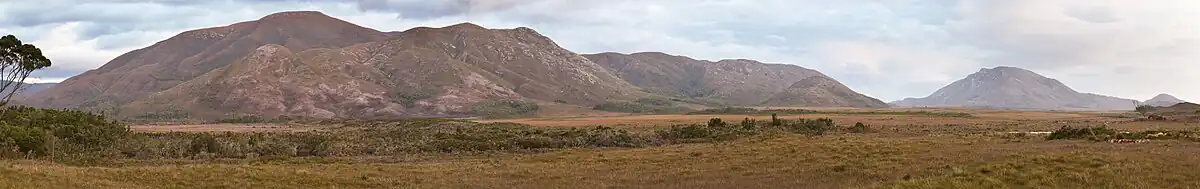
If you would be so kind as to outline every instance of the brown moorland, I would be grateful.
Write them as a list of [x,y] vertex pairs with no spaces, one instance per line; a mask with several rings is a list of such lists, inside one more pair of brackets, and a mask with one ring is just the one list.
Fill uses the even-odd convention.
[[[1200,144],[1194,139],[1166,139],[1124,144],[1083,140],[1047,140],[1045,135],[1027,132],[1052,131],[1063,126],[1081,127],[1106,125],[1110,128],[1128,131],[1165,130],[1200,131],[1200,124],[1188,122],[1148,121],[1116,117],[1101,112],[1043,112],[954,109],[823,109],[827,114],[784,115],[780,117],[832,118],[842,129],[861,121],[871,130],[865,133],[838,131],[818,136],[779,134],[747,137],[728,141],[627,148],[573,148],[530,153],[474,153],[383,156],[320,157],[277,159],[266,158],[218,161],[204,160],[141,161],[109,166],[73,166],[38,160],[0,160],[0,188],[289,188],[306,187],[329,188],[660,188],[1061,188],[1199,188],[1200,160],[1193,154],[1200,153]],[[511,121],[546,127],[564,127],[627,124],[621,127],[652,130],[674,124],[702,122],[716,116],[734,123],[746,117],[770,120],[769,115],[625,115],[590,117],[555,117],[488,121]],[[971,117],[940,117],[916,114],[840,114],[835,111],[880,112],[946,111],[971,113]]]

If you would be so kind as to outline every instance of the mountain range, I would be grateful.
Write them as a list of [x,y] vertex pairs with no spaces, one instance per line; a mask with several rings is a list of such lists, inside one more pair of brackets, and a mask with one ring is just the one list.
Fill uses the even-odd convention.
[[751,60],[706,61],[659,53],[617,53],[579,54],[562,48],[549,38],[529,28],[491,29],[468,23],[439,28],[420,27],[398,32],[383,32],[359,26],[316,12],[302,11],[276,13],[257,20],[185,32],[147,47],[121,55],[97,69],[88,71],[25,99],[25,103],[37,106],[111,112],[121,116],[135,116],[167,112],[182,112],[196,118],[217,118],[241,115],[331,118],[382,117],[422,115],[453,115],[469,113],[474,104],[500,100],[565,103],[585,107],[607,102],[659,97],[712,106],[795,106],[888,107],[884,102],[856,92],[820,72],[793,65],[763,63]]
[[894,106],[901,107],[966,107],[1012,109],[1072,110],[1133,110],[1139,101],[1095,94],[1078,92],[1074,90],[1057,80],[1045,77],[1034,72],[1019,68],[1002,66],[989,69],[985,68],[962,79],[954,82],[923,98],[910,98],[890,103]]

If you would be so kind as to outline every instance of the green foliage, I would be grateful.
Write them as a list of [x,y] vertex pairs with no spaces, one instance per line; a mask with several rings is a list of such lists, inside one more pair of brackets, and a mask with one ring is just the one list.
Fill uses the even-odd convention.
[[116,122],[108,120],[103,116],[80,111],[43,109],[24,107],[10,107],[5,109],[0,121],[0,148],[28,156],[42,156],[54,153],[66,153],[92,151],[102,149],[112,145],[127,134],[125,126]]
[[759,110],[751,108],[733,107],[724,107],[726,108],[707,109],[686,113],[689,115],[719,115],[723,114],[734,115],[747,115],[762,114]]
[[825,118],[817,119],[779,120],[780,124],[775,124],[771,122],[751,120],[747,118],[737,125],[729,124],[718,118],[713,118],[705,125],[676,125],[664,130],[654,132],[660,139],[669,143],[683,143],[700,142],[721,141],[728,140],[750,136],[767,134],[772,133],[790,133],[814,136],[822,135],[835,128],[833,120]]
[[497,101],[491,101],[478,103],[472,106],[472,114],[489,118],[517,117],[522,116],[532,116],[540,109],[537,103],[517,100],[499,100]]
[[414,107],[416,102],[422,100],[426,99],[431,98],[435,95],[434,92],[423,90],[405,90],[394,93],[392,97],[395,102],[400,104],[407,108]]
[[1138,105],[1134,110],[1140,114],[1145,115],[1157,108],[1149,105]]
[[190,113],[182,110],[172,109],[168,109],[170,110],[165,110],[153,112],[147,112],[133,117],[137,119],[150,120],[180,120],[187,119],[191,118]]
[[1059,129],[1051,133],[1047,138],[1048,140],[1071,139],[1081,139],[1102,140],[1106,140],[1117,134],[1116,130],[1105,127],[1085,127],[1079,128],[1068,126],[1064,126]]
[[[41,49],[31,44],[25,44],[13,35],[7,35],[0,38],[0,107],[7,106],[11,98],[23,88],[25,80],[33,71],[42,69],[51,66],[51,61],[43,55]],[[6,109],[0,109],[1,112]]]
[[818,111],[801,109],[783,109],[761,110],[756,109],[752,108],[736,107],[724,107],[726,108],[705,109],[705,110],[690,112],[686,114],[691,115],[756,115],[779,114],[812,114],[819,113]]
[[870,130],[867,125],[864,124],[860,122],[856,122],[854,126],[849,129],[849,132],[854,133],[869,133],[870,131]]
[[1192,131],[1164,131],[1152,130],[1136,132],[1125,132],[1105,127],[1078,127],[1064,126],[1059,129],[1051,133],[1046,140],[1083,140],[1104,141],[1118,139],[1183,139],[1200,141],[1200,133]]
[[818,119],[800,119],[793,121],[785,121],[783,124],[784,127],[789,129],[791,132],[796,133],[810,135],[824,135],[828,131],[833,129],[836,127],[832,119],[824,118]]
[[221,119],[214,122],[218,123],[264,123],[277,122],[274,120],[266,119],[258,116],[248,115],[242,115],[244,116],[239,116],[231,118]]
[[1100,114],[1099,117],[1114,118],[1126,118],[1130,119],[1143,118],[1143,116],[1136,114],[1125,113],[1122,113],[1118,114]]
[[950,112],[909,111],[898,112],[888,111],[821,111],[801,109],[782,109],[760,110],[751,108],[735,107],[726,107],[724,108],[708,109],[686,113],[689,115],[757,115],[780,114],[796,115],[799,114],[827,114],[850,115],[911,115],[937,117],[947,117],[970,118],[974,116],[968,113]]
[[[664,101],[660,100],[642,99],[636,102],[620,101],[611,101],[596,105],[592,108],[596,110],[613,112],[636,113],[653,113],[660,114],[677,113],[689,111],[691,110],[683,107],[673,106],[673,103],[668,100]],[[657,105],[659,104],[668,104],[666,105]]]
[[674,102],[668,99],[658,98],[642,98],[635,101],[636,103],[654,106],[674,106],[675,104]]

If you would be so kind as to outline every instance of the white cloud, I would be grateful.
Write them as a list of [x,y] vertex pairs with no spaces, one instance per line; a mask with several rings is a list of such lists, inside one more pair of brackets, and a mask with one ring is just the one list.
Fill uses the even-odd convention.
[[[467,21],[494,28],[531,27],[554,39],[558,44],[580,53],[657,51],[706,59],[744,58],[777,63],[791,63],[820,70],[859,91],[886,100],[923,96],[980,68],[1003,65],[1028,68],[1067,83],[1078,90],[1139,99],[1165,91],[1185,99],[1200,100],[1200,88],[1188,86],[1188,81],[1200,81],[1200,64],[1200,5],[1200,1],[1184,0],[1135,1],[1113,0],[906,0],[872,1],[766,0],[552,0],[424,1],[390,0],[376,1],[272,0],[184,1],[173,3],[81,3],[64,0],[55,0],[50,3],[0,2],[0,10],[55,8],[70,14],[44,14],[33,20],[20,20],[8,14],[0,14],[0,31],[15,33],[53,52],[56,72],[76,73],[95,67],[132,48],[139,48],[186,30],[256,19],[269,13],[286,10],[317,10],[362,25],[384,31],[397,31],[419,26],[439,27]],[[90,14],[100,6],[104,10]],[[94,35],[71,35],[90,32]]]

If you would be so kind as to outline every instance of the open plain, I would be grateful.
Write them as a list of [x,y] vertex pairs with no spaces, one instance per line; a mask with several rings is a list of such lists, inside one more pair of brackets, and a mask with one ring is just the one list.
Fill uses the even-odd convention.
[[[1099,140],[1047,140],[1047,133],[1063,127],[1105,127],[1127,132],[1200,130],[1200,124],[1187,122],[1143,121],[1124,117],[1128,112],[1070,112],[955,109],[825,109],[818,113],[777,116],[783,119],[810,118],[831,118],[838,127],[819,136],[782,133],[749,136],[719,141],[620,147],[573,147],[518,151],[504,150],[484,150],[406,153],[383,155],[352,154],[348,155],[302,156],[291,154],[276,157],[208,158],[196,156],[185,158],[132,159],[87,166],[36,160],[0,161],[0,187],[9,188],[464,188],[860,188],[1200,188],[1200,159],[1193,154],[1200,153],[1200,142],[1188,137],[1121,143]],[[554,129],[606,126],[635,133],[652,133],[676,125],[703,124],[716,117],[733,123],[747,119],[770,120],[771,115],[608,115],[572,116],[493,120],[473,120],[469,122],[507,122]],[[134,131],[157,133],[188,132],[232,132],[253,133],[338,132],[339,125],[321,125],[276,124],[253,124],[130,126]],[[848,131],[856,123],[863,123],[870,131]],[[944,116],[927,112],[967,113],[971,116]]]

